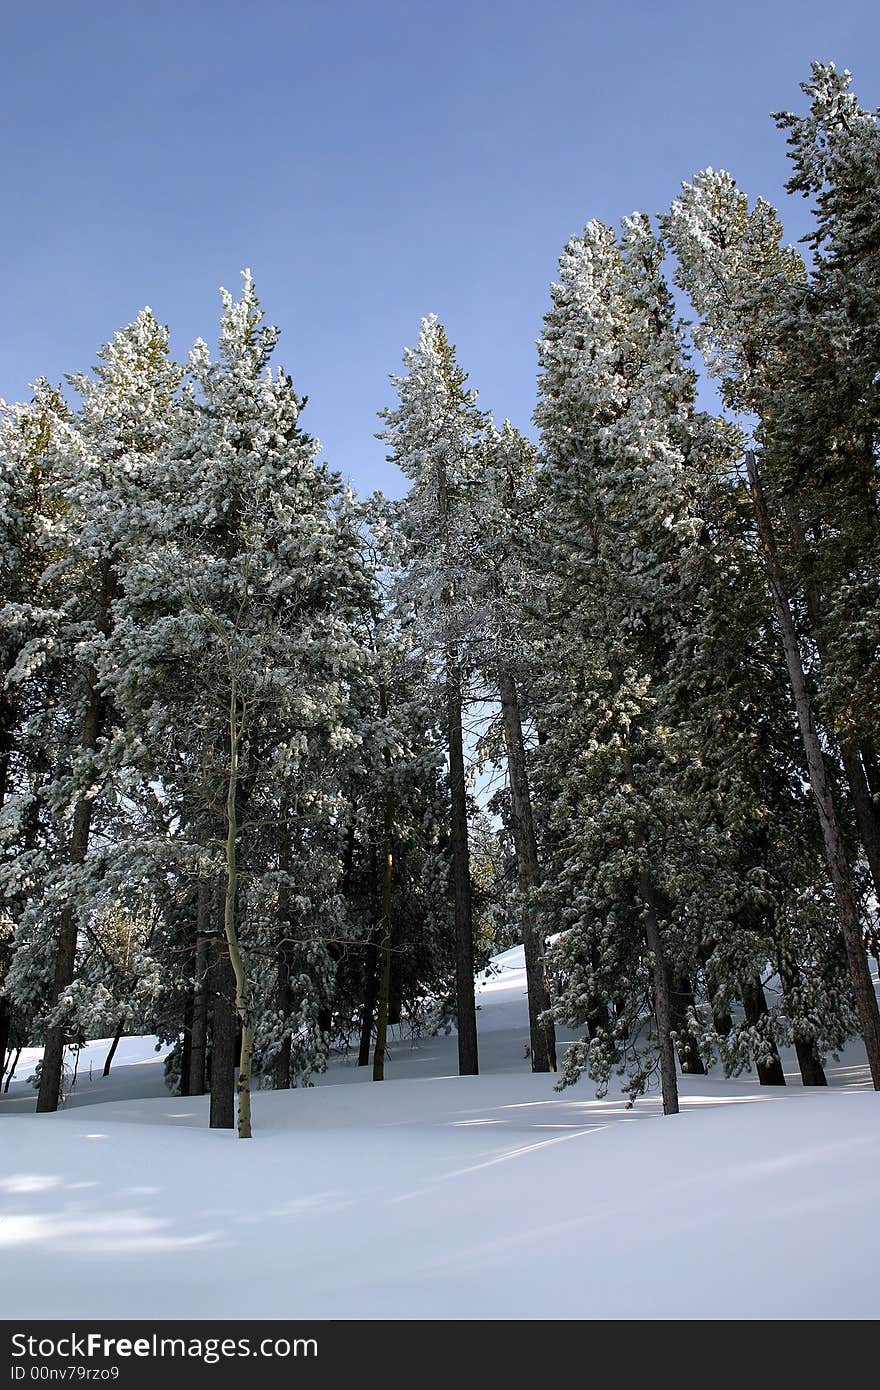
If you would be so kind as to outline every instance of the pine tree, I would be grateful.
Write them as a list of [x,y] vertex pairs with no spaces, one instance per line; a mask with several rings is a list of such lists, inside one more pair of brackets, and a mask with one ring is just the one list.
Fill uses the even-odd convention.
[[400,510],[400,524],[406,547],[399,603],[411,605],[423,645],[439,664],[445,695],[451,808],[450,825],[453,906],[456,948],[456,983],[459,1068],[462,1075],[479,1071],[474,992],[474,953],[462,715],[468,623],[467,560],[462,547],[467,533],[467,508],[464,500],[471,478],[474,446],[485,424],[441,324],[432,317],[423,320],[417,348],[404,351],[405,376],[392,376],[399,403],[381,414],[386,425],[381,436],[389,445],[389,459],[397,464],[413,484]]

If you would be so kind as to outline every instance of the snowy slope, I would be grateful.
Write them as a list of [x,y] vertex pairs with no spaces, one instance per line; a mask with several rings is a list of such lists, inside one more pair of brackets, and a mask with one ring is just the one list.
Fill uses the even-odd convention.
[[0,1106],[5,1161],[0,1185],[4,1316],[433,1318],[875,1317],[874,1273],[880,1224],[874,1192],[880,1133],[880,1098],[871,1093],[857,1051],[838,1068],[827,1091],[761,1089],[750,1079],[685,1078],[683,1115],[663,1120],[655,1098],[628,1112],[619,1098],[596,1101],[587,1082],[558,1095],[550,1078],[531,1075],[522,1050],[527,1032],[521,954],[512,952],[480,989],[481,1077],[455,1076],[455,1037],[394,1043],[388,1085],[362,1084],[366,1072],[339,1058],[316,1088],[255,1096],[255,1141],[206,1128],[207,1099],[167,1096],[151,1040],[127,1040],[109,1079],[95,1078],[107,1046],[94,1044],[93,1078],[87,1089],[88,1054],[81,1057],[75,1099],[55,1117],[23,1113],[12,1091]]

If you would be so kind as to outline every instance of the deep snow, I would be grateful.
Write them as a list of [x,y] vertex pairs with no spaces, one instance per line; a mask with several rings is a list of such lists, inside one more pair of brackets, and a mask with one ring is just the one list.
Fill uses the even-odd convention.
[[[786,1090],[760,1088],[752,1078],[682,1078],[683,1114],[663,1119],[656,1097],[627,1110],[619,1096],[597,1102],[588,1081],[557,1094],[549,1077],[531,1075],[523,1052],[527,1029],[521,951],[497,957],[497,972],[480,989],[481,1076],[457,1077],[455,1037],[395,1041],[385,1085],[373,1085],[350,1059],[337,1059],[313,1089],[255,1095],[255,1141],[207,1128],[207,1099],[168,1096],[153,1039],[124,1039],[109,1079],[99,1077],[109,1042],[95,1042],[81,1055],[76,1089],[57,1116],[34,1116],[33,1090],[17,1079],[0,1105],[4,1159],[0,1190],[3,1303],[5,1317],[272,1318],[864,1318],[876,1316],[875,1257],[880,1230],[876,1193],[880,1108],[858,1048],[830,1070],[828,1091],[804,1091],[788,1058]],[[21,1059],[17,1076],[25,1079],[39,1053]]]

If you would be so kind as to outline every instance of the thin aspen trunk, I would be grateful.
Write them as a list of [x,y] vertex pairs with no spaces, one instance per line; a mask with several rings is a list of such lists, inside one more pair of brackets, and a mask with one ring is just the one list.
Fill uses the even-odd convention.
[[874,1089],[880,1090],[880,1014],[867,963],[859,914],[836,812],[830,780],[807,689],[795,625],[785,586],[773,531],[754,454],[749,451],[746,456],[746,467],[775,616],[780,630],[793,697],[825,848],[825,853],[848,959],[849,969]]
[[[880,900],[880,818],[877,813],[858,744],[849,738],[838,739],[841,760],[849,789],[861,840],[869,866],[875,894]],[[820,596],[814,585],[806,579],[804,589],[820,663],[824,667],[829,666],[829,650],[822,620]],[[784,504],[790,529],[801,556],[805,555],[808,548],[805,531],[801,517],[794,503],[790,499]]]
[[528,894],[539,886],[540,878],[539,863],[518,694],[514,677],[503,659],[497,667],[508,768],[512,825],[520,889],[526,902],[523,913],[522,930],[528,996],[531,1068],[533,1072],[556,1071],[555,1027],[551,1018],[544,1018],[551,1005],[545,958],[545,940],[534,921],[533,910],[528,904]]
[[[381,901],[381,928],[379,954],[380,962],[377,1019],[377,1032],[373,1065],[373,1081],[384,1080],[391,973],[391,900],[393,869],[393,838],[394,797],[391,775],[391,754],[387,742],[383,750],[386,781],[383,832],[383,871]],[[383,683],[380,687],[380,717],[386,720],[388,712],[386,691]]]
[[119,1021],[114,1037],[103,1066],[102,1076],[106,1077],[110,1074],[111,1066],[121,1038],[124,1025],[124,1016],[122,1016]]
[[456,958],[456,989],[459,1071],[460,1075],[473,1075],[479,1072],[474,977],[474,956],[467,809],[463,748],[461,682],[460,670],[451,645],[447,652],[446,693],[451,803],[451,830],[452,878]]
[[663,1107],[664,1115],[679,1114],[679,1102],[675,1054],[672,1038],[672,1016],[669,977],[658,919],[654,891],[648,872],[644,869],[639,872],[639,890],[642,901],[646,941],[652,956],[652,968],[654,1008],[658,1037]]
[[206,1087],[206,1062],[208,1006],[209,942],[208,935],[211,919],[211,887],[208,877],[199,877],[197,889],[197,916],[192,1011],[190,1061],[188,1094],[193,1095],[204,1094]]
[[227,833],[225,847],[226,887],[224,901],[224,928],[230,960],[235,978],[235,1005],[241,1028],[241,1047],[237,1087],[238,1107],[238,1134],[241,1139],[252,1138],[250,1078],[254,1036],[254,1022],[246,970],[238,937],[235,918],[238,874],[237,855],[238,823],[237,807],[241,727],[237,683],[233,674],[231,681],[229,713],[230,759],[226,805]]

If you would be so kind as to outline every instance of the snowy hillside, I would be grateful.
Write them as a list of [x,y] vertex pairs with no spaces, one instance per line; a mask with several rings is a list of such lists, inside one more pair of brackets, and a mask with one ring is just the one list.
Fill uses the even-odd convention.
[[26,1056],[1,1107],[5,1161],[0,1187],[5,1316],[74,1317],[564,1318],[869,1317],[876,1312],[873,1274],[880,1224],[874,1194],[880,1131],[880,1105],[857,1052],[829,1070],[828,1091],[804,1091],[789,1064],[786,1090],[762,1089],[751,1079],[682,1078],[683,1114],[664,1121],[654,1098],[629,1111],[618,1097],[598,1102],[586,1082],[558,1095],[550,1077],[531,1075],[523,1052],[527,1026],[521,951],[503,954],[478,992],[482,1075],[458,1078],[455,1037],[395,1041],[384,1085],[364,1084],[367,1071],[340,1057],[313,1089],[256,1094],[254,1143],[207,1127],[207,1099],[168,1096],[152,1038],[121,1043],[110,1078],[99,1076],[108,1043],[93,1043],[80,1057],[76,1087],[62,1113],[35,1117]]

